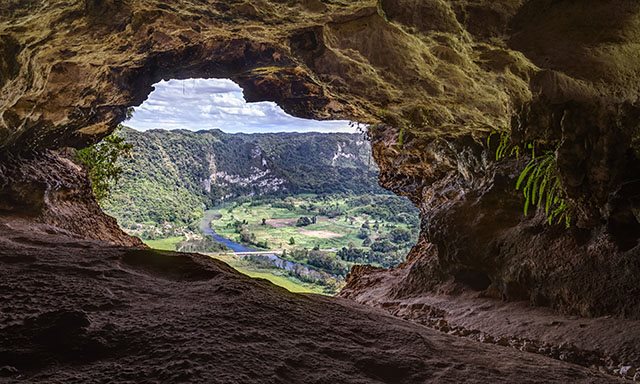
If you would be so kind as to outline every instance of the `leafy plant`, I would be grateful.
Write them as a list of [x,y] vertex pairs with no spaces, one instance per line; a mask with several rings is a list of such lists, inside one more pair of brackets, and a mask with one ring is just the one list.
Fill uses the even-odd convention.
[[[527,143],[522,146],[512,144],[510,133],[503,132],[498,134],[500,138],[496,153],[496,161],[513,156],[519,158],[521,150],[531,150],[531,159],[519,175],[516,184],[516,190],[522,190],[525,199],[523,211],[526,217],[531,206],[543,207],[549,225],[564,223],[565,227],[569,228],[571,224],[571,215],[564,188],[557,168],[556,155],[555,151],[548,150],[537,156],[535,143]],[[487,146],[491,145],[491,137],[497,133],[492,133],[487,140]]]
[[404,145],[405,128],[403,127],[401,127],[398,135],[397,144],[401,149]]
[[507,132],[502,132],[498,133],[496,132],[492,132],[487,139],[487,147],[490,147],[491,143],[491,139],[493,135],[498,134],[499,136],[499,142],[498,146],[496,150],[495,157],[496,161],[499,161],[506,157],[511,156],[516,156],[518,159],[520,155],[520,147],[517,145],[511,145],[511,135]]
[[529,209],[532,205],[543,207],[549,224],[558,224],[563,223],[568,228],[571,224],[571,217],[566,200],[566,196],[557,168],[555,151],[546,151],[540,156],[533,156],[518,178],[516,185],[517,190],[522,189],[525,200],[524,207],[524,214],[527,215]]
[[130,155],[133,147],[131,144],[125,142],[125,137],[119,136],[117,131],[102,140],[101,142],[77,151],[76,156],[77,160],[86,168],[90,179],[94,195],[98,201],[102,201],[109,196],[112,186],[118,182],[123,171],[122,167],[118,163],[119,158]]

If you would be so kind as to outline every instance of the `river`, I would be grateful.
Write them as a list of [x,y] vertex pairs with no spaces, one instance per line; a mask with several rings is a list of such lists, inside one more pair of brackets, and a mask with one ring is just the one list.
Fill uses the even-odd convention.
[[258,250],[236,242],[221,236],[214,232],[210,225],[211,221],[216,218],[215,213],[210,211],[206,211],[203,218],[201,222],[200,228],[203,233],[211,237],[216,241],[223,244],[233,251],[236,252],[254,252]]
[[[294,262],[284,259],[276,254],[269,254],[259,253],[261,254],[241,256],[242,258],[250,261],[255,258],[264,261],[268,261],[271,266],[280,269],[294,273],[298,275],[309,277],[319,280],[325,279],[328,273],[314,269],[304,264]],[[210,227],[210,222],[216,218],[215,213],[211,211],[206,211],[200,226],[202,233],[211,237],[216,241],[223,244],[233,251],[244,253],[258,252],[260,250],[235,242],[218,234]]]

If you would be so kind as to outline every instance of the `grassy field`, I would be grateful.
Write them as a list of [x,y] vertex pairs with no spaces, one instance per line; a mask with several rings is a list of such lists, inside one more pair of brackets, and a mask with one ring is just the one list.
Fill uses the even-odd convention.
[[[275,249],[312,248],[317,246],[323,249],[338,249],[352,245],[358,247],[364,241],[357,236],[363,223],[371,218],[365,215],[349,214],[349,207],[345,204],[345,199],[335,198],[321,203],[315,202],[313,195],[300,195],[288,200],[296,206],[294,210],[275,207],[268,203],[257,205],[246,203],[239,206],[223,206],[214,211],[220,217],[211,223],[212,228],[219,234],[225,237],[239,242],[239,236],[232,224],[237,220],[247,222],[247,228],[251,233],[255,234],[256,242],[266,241],[269,249]],[[296,220],[302,216],[313,216],[313,213],[301,207],[309,204],[322,205],[329,207],[336,207],[348,213],[331,219],[325,216],[317,216],[317,223],[302,227],[296,227]],[[375,240],[385,229],[381,228],[380,233],[373,231],[370,240]],[[394,223],[395,227],[407,228],[406,224]],[[266,225],[262,225],[262,219],[266,219]],[[292,237],[295,244],[288,243]]]
[[[402,261],[417,236],[416,214],[396,197],[385,195],[364,196],[336,195],[328,196],[299,195],[278,199],[236,201],[207,212],[207,221],[214,217],[210,224],[214,231],[221,236],[236,242],[277,251],[286,250],[285,259],[311,269],[299,269],[284,271],[263,263],[226,255],[218,256],[243,274],[266,279],[293,292],[309,292],[318,293],[335,292],[343,284],[346,273],[354,263],[390,267]],[[146,242],[152,248],[172,250],[183,239],[179,237]],[[307,218],[312,222],[304,226],[295,225],[301,217]]]
[[249,263],[243,261],[232,255],[220,255],[211,256],[225,262],[241,273],[251,277],[265,279],[292,292],[299,293],[308,293],[325,294],[322,287],[302,282],[286,274],[282,271],[274,269],[260,269]]
[[[325,294],[322,287],[302,282],[286,274],[282,271],[275,269],[266,269],[258,268],[248,263],[243,261],[232,255],[218,255],[214,257],[225,262],[241,273],[253,278],[258,278],[265,279],[292,292],[299,293],[310,293]],[[144,240],[145,244],[154,249],[163,250],[175,251],[177,244],[185,239],[182,237],[173,237],[169,238],[156,240]]]
[[172,237],[163,239],[153,240],[144,240],[145,244],[154,249],[163,250],[175,251],[178,244],[184,240],[184,237],[181,236],[177,237]]

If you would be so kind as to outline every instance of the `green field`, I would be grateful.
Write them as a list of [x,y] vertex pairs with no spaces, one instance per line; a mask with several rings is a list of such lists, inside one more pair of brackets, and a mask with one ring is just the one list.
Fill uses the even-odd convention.
[[[250,277],[265,279],[292,292],[299,293],[309,293],[326,294],[321,286],[305,283],[282,272],[276,269],[268,269],[258,268],[231,255],[227,255],[221,254],[214,257],[225,262],[238,271]],[[175,251],[177,244],[185,239],[182,237],[173,237],[169,238],[156,240],[144,240],[145,244],[154,249],[163,250]]]
[[243,261],[232,255],[219,254],[221,255],[211,256],[225,262],[241,273],[253,278],[258,278],[265,279],[292,292],[299,293],[307,293],[326,294],[321,286],[305,283],[285,274],[281,271],[274,269],[260,269],[247,262]]
[[184,237],[180,236],[176,237],[172,237],[163,239],[151,240],[144,240],[145,244],[154,249],[163,250],[175,251],[178,244],[184,240]]
[[[355,264],[366,264],[385,267],[392,267],[403,261],[405,256],[416,240],[418,231],[417,214],[409,202],[396,196],[384,195],[297,195],[284,198],[242,199],[219,207],[206,213],[203,225],[210,225],[215,232],[227,239],[253,247],[272,250],[276,253],[287,252],[281,257],[301,267],[284,271],[271,264],[251,258],[242,259],[226,255],[218,256],[239,271],[252,277],[264,278],[293,292],[335,293],[342,287],[349,269]],[[146,242],[153,248],[173,250],[183,238],[176,237]]]
[[[356,209],[348,204],[348,198],[342,197],[333,197],[320,201],[313,195],[299,195],[286,200],[296,208],[292,209],[273,207],[272,203],[246,203],[239,205],[229,205],[220,207],[214,211],[218,218],[212,221],[211,226],[218,234],[235,241],[242,242],[234,224],[235,221],[246,222],[246,227],[249,232],[255,235],[255,243],[266,242],[268,249],[279,250],[301,248],[311,249],[315,247],[325,250],[335,250],[345,247],[359,247],[364,241],[357,236],[364,222],[374,223],[374,219],[370,215],[358,213]],[[379,225],[380,229],[372,231],[370,238],[373,242],[387,232],[389,227],[409,229],[409,224],[380,220]],[[332,219],[318,214],[318,208],[334,208],[344,213]],[[303,227],[296,226],[296,221],[302,216],[317,216],[317,222]],[[311,203],[315,209],[308,209]],[[262,224],[262,219],[266,219],[265,225]],[[289,243],[293,237],[294,244]]]

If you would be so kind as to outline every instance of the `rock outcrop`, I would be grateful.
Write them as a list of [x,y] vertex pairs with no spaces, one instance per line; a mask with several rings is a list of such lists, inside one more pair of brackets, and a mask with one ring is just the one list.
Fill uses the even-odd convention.
[[108,246],[94,241],[83,241],[59,232],[54,227],[0,218],[0,286],[0,382],[51,383],[157,382],[202,383],[484,383],[618,383],[617,379],[582,367],[532,354],[461,339],[392,317],[379,310],[356,304],[351,301],[314,295],[293,294],[264,280],[250,278],[207,256]]
[[120,229],[116,220],[103,212],[95,199],[87,176],[84,170],[72,160],[72,155],[66,151],[46,151],[32,157],[9,157],[0,164],[0,216],[28,220],[48,224],[74,235],[79,239],[96,239],[123,246],[144,246],[138,238],[129,236]]
[[[430,291],[476,290],[509,300],[525,300],[585,315],[612,314],[640,319],[639,207],[640,143],[639,117],[640,63],[637,57],[640,34],[640,5],[635,1],[468,0],[252,1],[184,1],[180,2],[103,0],[44,2],[4,1],[0,8],[0,146],[7,175],[32,162],[51,162],[50,150],[93,143],[113,130],[129,106],[141,104],[159,79],[199,77],[228,77],[242,85],[247,101],[272,100],[296,116],[320,119],[344,118],[375,125],[370,131],[383,186],[411,198],[422,211],[422,240],[400,272],[386,274],[395,280],[383,297],[406,297]],[[545,225],[544,212],[522,216],[522,197],[513,186],[529,155],[494,161],[496,144],[486,145],[491,132],[503,132],[515,144],[532,144],[556,152],[554,161],[574,217],[572,229]],[[50,208],[35,215],[48,222],[62,223],[56,211],[71,218],[96,214],[93,208],[65,210]],[[5,176],[1,196],[12,196],[12,207],[27,206],[34,196],[16,192],[16,186]],[[88,237],[107,237],[105,226],[88,223],[69,229]],[[74,171],[69,167],[51,166],[45,178],[62,180]],[[367,293],[356,289],[367,274],[354,274],[346,294],[355,298]],[[47,185],[30,178],[29,183]]]

